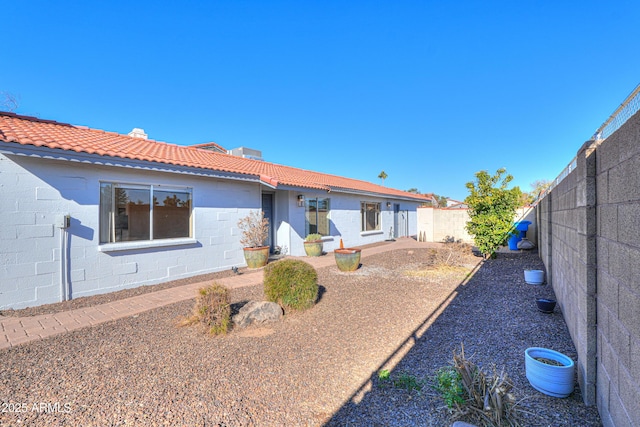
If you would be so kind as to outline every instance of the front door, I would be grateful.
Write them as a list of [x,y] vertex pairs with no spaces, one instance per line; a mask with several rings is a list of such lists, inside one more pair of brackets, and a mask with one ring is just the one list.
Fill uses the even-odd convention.
[[273,193],[262,193],[262,210],[265,218],[267,218],[269,222],[269,231],[268,235],[267,244],[270,248],[270,252],[273,252],[274,246],[273,232],[274,228],[273,213]]
[[394,204],[394,229],[393,233],[395,238],[408,236],[408,211],[400,211],[400,204]]

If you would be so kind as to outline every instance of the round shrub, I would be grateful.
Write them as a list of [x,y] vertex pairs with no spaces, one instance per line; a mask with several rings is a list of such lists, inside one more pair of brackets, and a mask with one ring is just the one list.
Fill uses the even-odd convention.
[[181,325],[188,325],[196,323],[201,323],[208,329],[209,333],[215,335],[227,333],[231,322],[231,316],[230,293],[228,289],[222,285],[215,282],[208,286],[200,289],[199,288],[192,316],[183,321]]
[[297,310],[303,310],[311,307],[315,304],[318,294],[317,273],[313,266],[301,260],[285,259],[267,265],[264,270],[264,292],[268,301],[275,302],[283,306]]

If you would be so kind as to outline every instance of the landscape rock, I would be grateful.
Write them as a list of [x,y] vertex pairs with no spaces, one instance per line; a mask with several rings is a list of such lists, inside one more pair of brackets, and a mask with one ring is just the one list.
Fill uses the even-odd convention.
[[265,301],[249,301],[239,310],[238,314],[234,315],[232,320],[237,327],[243,328],[255,324],[261,324],[269,322],[279,321],[283,315],[283,310],[277,303]]

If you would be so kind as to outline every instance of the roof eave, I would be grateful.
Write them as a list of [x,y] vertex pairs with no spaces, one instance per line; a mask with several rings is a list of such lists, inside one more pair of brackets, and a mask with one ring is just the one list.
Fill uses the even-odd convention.
[[201,168],[177,165],[161,162],[156,162],[95,154],[81,152],[29,145],[24,145],[17,143],[0,143],[0,153],[5,154],[30,157],[34,157],[52,160],[75,162],[89,164],[112,167],[123,167],[140,170],[193,175],[224,179],[237,180],[248,182],[261,182],[260,177],[256,175],[230,172],[208,168]]

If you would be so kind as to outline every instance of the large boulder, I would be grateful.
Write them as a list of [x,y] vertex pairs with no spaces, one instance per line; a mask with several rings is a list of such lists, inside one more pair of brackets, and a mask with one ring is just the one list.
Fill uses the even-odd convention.
[[239,310],[238,314],[234,315],[232,319],[235,325],[236,326],[242,328],[255,324],[261,324],[269,322],[278,321],[283,317],[283,310],[277,303],[264,301],[249,301]]

